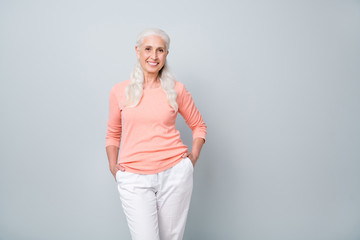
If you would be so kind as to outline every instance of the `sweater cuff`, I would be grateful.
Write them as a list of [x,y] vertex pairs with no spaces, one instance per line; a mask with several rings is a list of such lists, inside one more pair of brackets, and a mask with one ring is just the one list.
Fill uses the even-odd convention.
[[206,133],[204,132],[199,132],[201,131],[198,132],[194,131],[193,134],[193,140],[197,138],[203,138],[204,140],[204,144],[206,141]]
[[120,141],[115,140],[111,139],[106,139],[106,142],[105,147],[112,145],[118,147],[120,146]]

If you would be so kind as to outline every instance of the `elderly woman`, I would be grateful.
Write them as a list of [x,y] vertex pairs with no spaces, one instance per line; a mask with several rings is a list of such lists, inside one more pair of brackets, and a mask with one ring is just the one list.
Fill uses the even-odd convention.
[[[191,96],[182,83],[175,80],[168,70],[166,62],[166,58],[169,52],[170,37],[163,31],[159,29],[149,29],[142,32],[138,37],[135,48],[138,61],[130,79],[116,84],[110,91],[109,114],[106,141],[106,148],[110,170],[116,180],[123,208],[131,234],[132,239],[143,240],[169,240],[182,239],[185,227],[193,186],[193,171],[200,154],[201,149],[205,141],[206,127],[201,115],[195,105]],[[181,114],[192,131],[193,135],[193,143],[190,153],[180,138],[180,132],[174,127],[177,113]]]

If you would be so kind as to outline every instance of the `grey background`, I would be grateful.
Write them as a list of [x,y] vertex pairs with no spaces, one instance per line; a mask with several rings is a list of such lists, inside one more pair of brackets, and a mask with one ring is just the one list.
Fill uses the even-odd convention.
[[[134,43],[137,34],[146,27],[159,27],[167,31],[172,40],[168,58],[173,74],[189,89],[208,126],[208,137],[195,171],[195,186],[185,235],[185,239],[298,240],[302,239],[351,240],[360,239],[360,109],[360,1],[354,1],[148,1],[2,1],[0,3],[0,111],[1,117],[0,132],[0,240],[25,239],[29,240],[86,239],[129,239],[129,234],[114,181],[108,169],[104,146],[108,108],[109,91],[115,83],[128,79],[135,62]],[[180,117],[178,125],[186,144],[191,144],[191,134]]]

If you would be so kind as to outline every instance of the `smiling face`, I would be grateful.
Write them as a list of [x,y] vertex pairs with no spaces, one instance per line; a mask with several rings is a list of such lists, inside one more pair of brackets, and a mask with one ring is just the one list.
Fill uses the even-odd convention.
[[160,36],[154,35],[149,36],[145,37],[140,47],[136,46],[136,53],[142,67],[144,73],[144,77],[157,75],[164,65],[168,51],[166,48],[166,44],[164,40]]

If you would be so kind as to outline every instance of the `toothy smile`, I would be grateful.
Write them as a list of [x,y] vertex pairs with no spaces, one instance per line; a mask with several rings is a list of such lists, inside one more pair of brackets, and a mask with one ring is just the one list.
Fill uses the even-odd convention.
[[156,62],[150,62],[148,61],[147,63],[152,66],[155,66],[159,64]]

